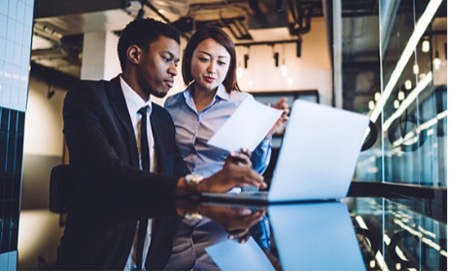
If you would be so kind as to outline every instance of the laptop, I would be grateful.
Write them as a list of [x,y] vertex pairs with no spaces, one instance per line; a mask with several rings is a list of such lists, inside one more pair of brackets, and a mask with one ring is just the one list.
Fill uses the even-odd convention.
[[368,116],[345,110],[298,99],[293,103],[274,171],[272,180],[268,191],[232,193],[201,193],[201,199],[223,200],[244,203],[248,202],[265,204],[302,201],[337,200],[346,196],[350,185],[358,158],[365,136],[369,121]]

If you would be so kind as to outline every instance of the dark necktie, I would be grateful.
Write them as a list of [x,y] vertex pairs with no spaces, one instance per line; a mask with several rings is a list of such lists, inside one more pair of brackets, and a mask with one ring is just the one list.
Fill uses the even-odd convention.
[[[147,131],[147,111],[150,106],[145,106],[138,111],[141,115],[141,137],[140,141],[141,151],[141,169],[144,171],[150,171],[150,156],[148,140]],[[136,270],[142,270],[143,256],[144,244],[147,231],[148,219],[140,219],[139,222],[136,257]]]
[[141,115],[141,141],[140,139],[141,147],[141,161],[142,166],[141,169],[145,171],[150,171],[150,154],[148,141],[147,128],[147,111],[149,108],[149,106],[144,106],[146,107],[143,107],[138,111]]

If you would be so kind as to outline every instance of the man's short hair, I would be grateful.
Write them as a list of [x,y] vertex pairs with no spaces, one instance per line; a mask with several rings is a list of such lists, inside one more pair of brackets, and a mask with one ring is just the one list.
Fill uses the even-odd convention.
[[119,39],[118,45],[117,49],[122,71],[124,72],[127,62],[127,49],[132,45],[136,45],[141,48],[147,51],[149,47],[149,44],[157,40],[161,35],[165,36],[174,40],[180,45],[180,34],[175,28],[168,24],[164,23],[160,21],[149,18],[144,19],[137,19],[129,23],[123,30]]

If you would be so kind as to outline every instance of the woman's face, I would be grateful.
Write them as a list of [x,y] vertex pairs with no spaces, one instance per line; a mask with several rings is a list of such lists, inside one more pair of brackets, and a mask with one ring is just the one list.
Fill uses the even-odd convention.
[[230,64],[231,57],[226,48],[213,39],[209,38],[200,43],[195,50],[191,62],[191,72],[197,89],[207,92],[216,91],[217,87],[223,82],[226,77]]

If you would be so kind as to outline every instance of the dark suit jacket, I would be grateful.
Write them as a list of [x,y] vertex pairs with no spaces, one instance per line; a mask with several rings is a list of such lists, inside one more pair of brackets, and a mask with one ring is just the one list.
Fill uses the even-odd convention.
[[[120,84],[119,75],[110,81],[79,81],[70,88],[66,96],[63,108],[64,132],[70,155],[70,162],[81,185],[68,212],[68,217],[64,235],[58,248],[56,269],[69,270],[123,270],[134,238],[138,216],[133,215],[128,219],[112,222],[105,219],[96,219],[87,214],[87,209],[116,203],[111,198],[118,198],[117,203],[142,202],[142,206],[146,201],[165,202],[167,210],[171,212],[170,202],[174,201],[176,184],[179,176],[189,173],[176,145],[174,124],[168,112],[156,104],[152,105],[151,122],[156,149],[158,174],[140,171],[136,140]],[[180,221],[172,217],[160,217],[153,228],[152,243],[146,263],[148,269],[159,269],[163,268],[171,252],[172,235]],[[149,216],[158,215],[157,211],[153,211],[154,204],[145,211]],[[91,204],[86,203],[90,198]]]

